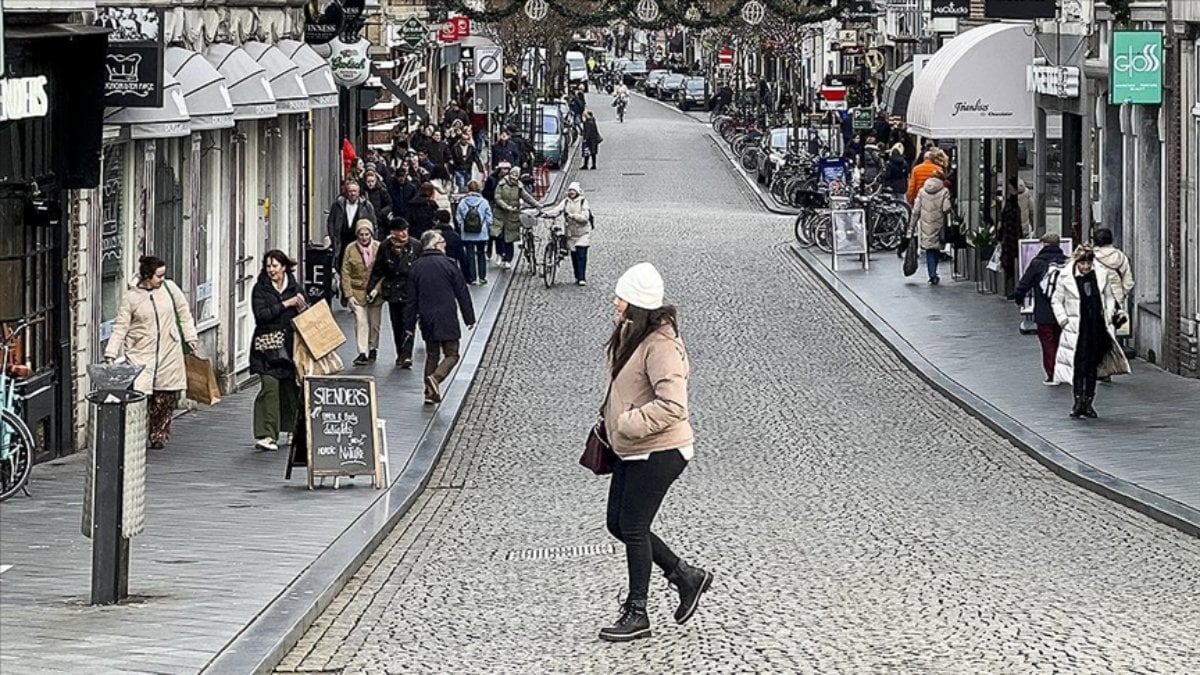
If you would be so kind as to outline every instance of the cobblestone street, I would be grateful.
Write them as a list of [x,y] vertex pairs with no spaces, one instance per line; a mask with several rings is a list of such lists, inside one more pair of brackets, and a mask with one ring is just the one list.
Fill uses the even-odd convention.
[[[278,672],[410,673],[1005,672],[1129,672],[1194,673],[1200,671],[1200,542],[1058,478],[941,396],[913,374],[785,249],[792,223],[762,210],[695,121],[636,96],[625,124],[617,124],[603,94],[589,95],[604,137],[597,170],[578,173],[596,215],[587,288],[561,284],[549,290],[520,269],[461,417],[427,490],[278,668]],[[576,463],[590,422],[604,395],[603,349],[612,317],[611,292],[619,273],[643,259],[655,263],[666,281],[667,301],[677,305],[692,364],[691,390],[696,456],[666,499],[654,530],[684,558],[716,572],[714,586],[687,627],[671,622],[674,595],[656,570],[649,601],[654,638],[624,645],[600,642],[595,632],[615,618],[626,581],[623,551],[604,529],[607,479],[594,477]]]

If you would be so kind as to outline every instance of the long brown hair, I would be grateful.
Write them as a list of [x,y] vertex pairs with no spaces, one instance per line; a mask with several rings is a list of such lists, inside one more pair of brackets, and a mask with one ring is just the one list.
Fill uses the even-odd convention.
[[607,344],[607,350],[611,368],[611,377],[615,378],[620,372],[645,338],[663,325],[670,325],[675,335],[679,335],[677,311],[673,305],[667,305],[655,310],[648,310],[629,304],[625,311],[625,320],[615,326]]

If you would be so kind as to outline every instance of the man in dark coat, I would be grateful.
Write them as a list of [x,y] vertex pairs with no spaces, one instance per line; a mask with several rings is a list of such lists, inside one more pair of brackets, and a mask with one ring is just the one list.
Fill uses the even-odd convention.
[[354,228],[358,220],[365,219],[377,226],[376,216],[371,202],[361,197],[361,187],[356,180],[346,180],[343,195],[338,197],[330,208],[327,220],[327,235],[334,250],[334,270],[340,270],[342,258],[345,248],[355,239]]
[[492,147],[490,160],[492,165],[496,166],[502,162],[506,162],[513,166],[518,166],[520,163],[520,157],[521,153],[519,145],[512,140],[510,135],[507,130],[502,130],[499,135],[499,140]]
[[461,310],[463,321],[470,330],[476,322],[474,310],[468,287],[458,264],[445,255],[446,242],[440,231],[432,230],[421,236],[422,254],[409,272],[405,321],[408,334],[414,334],[418,320],[426,348],[425,379],[425,404],[434,404],[441,401],[441,384],[459,361],[460,340],[462,335],[458,315]]
[[469,131],[463,131],[455,144],[451,149],[451,165],[456,189],[462,191],[472,177],[472,169],[477,167],[481,175],[485,173],[484,166],[474,145],[472,145]]
[[438,207],[434,197],[435,190],[432,184],[424,181],[420,186],[416,195],[406,206],[406,214],[410,227],[410,235],[419,240],[425,232],[436,227],[434,220]]
[[407,205],[417,194],[420,185],[412,179],[407,165],[402,165],[395,173],[388,185],[389,191],[392,201],[392,218],[398,218],[407,219]]
[[372,267],[368,283],[368,302],[374,302],[379,295],[387,302],[390,322],[397,354],[396,365],[401,368],[412,368],[413,338],[404,325],[406,297],[409,272],[419,257],[420,251],[418,242],[409,236],[409,223],[401,218],[393,218],[389,224],[390,231],[387,240],[379,248],[378,257]]
[[1012,297],[1021,306],[1029,293],[1033,293],[1034,320],[1037,325],[1037,332],[1042,351],[1043,366],[1046,376],[1044,383],[1049,386],[1057,384],[1054,380],[1054,368],[1061,332],[1061,328],[1054,314],[1050,299],[1043,290],[1041,282],[1051,266],[1058,266],[1066,264],[1066,257],[1060,246],[1060,235],[1053,233],[1047,233],[1041,239],[1043,247],[1029,265],[1016,286],[1016,290]]
[[452,213],[442,208],[435,215],[435,229],[441,233],[446,242],[445,255],[459,265],[465,277],[468,275],[465,248],[460,235],[452,222]]
[[434,130],[432,141],[426,146],[426,152],[430,163],[435,167],[439,166],[446,167],[448,171],[451,160],[451,152],[449,147],[443,139],[442,132]]
[[470,118],[467,112],[462,109],[457,101],[452,100],[444,116],[443,121],[444,126],[448,129],[452,126],[455,121],[460,122],[468,131],[471,127]]

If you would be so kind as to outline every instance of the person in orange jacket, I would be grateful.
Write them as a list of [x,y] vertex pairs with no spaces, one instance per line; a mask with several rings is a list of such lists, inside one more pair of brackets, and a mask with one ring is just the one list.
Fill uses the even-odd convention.
[[925,152],[923,161],[914,167],[910,173],[907,191],[907,200],[910,205],[915,201],[918,192],[929,178],[940,172],[945,176],[949,174],[949,159],[945,152],[937,148],[933,148]]

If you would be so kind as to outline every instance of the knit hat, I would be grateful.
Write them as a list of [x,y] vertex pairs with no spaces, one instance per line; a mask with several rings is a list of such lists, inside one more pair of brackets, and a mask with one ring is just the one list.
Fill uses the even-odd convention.
[[663,306],[664,290],[663,279],[655,267],[649,263],[640,263],[628,269],[619,279],[616,285],[615,293],[617,297],[634,306],[648,310],[657,310]]
[[577,193],[581,195],[583,194],[580,185],[578,181],[574,181],[569,184],[567,188],[567,192],[575,191]]
[[371,221],[364,218],[365,219],[360,219],[356,222],[355,231],[355,235],[363,231],[366,231],[370,233],[374,233],[375,228]]

